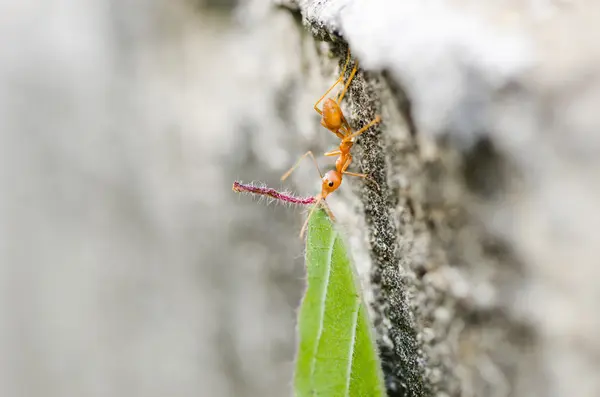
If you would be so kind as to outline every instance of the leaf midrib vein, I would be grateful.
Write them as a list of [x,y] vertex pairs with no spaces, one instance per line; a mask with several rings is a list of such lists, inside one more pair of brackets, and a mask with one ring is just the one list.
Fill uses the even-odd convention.
[[327,294],[329,289],[329,285],[331,269],[333,250],[337,236],[337,232],[332,230],[330,244],[328,250],[325,279],[324,286],[324,290],[322,294],[321,303],[320,317],[319,322],[319,327],[317,331],[317,336],[314,351],[312,356],[311,369],[311,383],[314,379],[314,373],[316,365],[317,357],[317,353],[322,335],[324,323],[324,317]]

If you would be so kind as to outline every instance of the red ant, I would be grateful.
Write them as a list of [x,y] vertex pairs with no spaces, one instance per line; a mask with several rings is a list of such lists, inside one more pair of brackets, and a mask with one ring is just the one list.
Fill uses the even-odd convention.
[[[335,170],[330,170],[324,176],[321,172],[312,151],[308,151],[298,160],[294,166],[281,177],[282,181],[286,179],[306,156],[310,156],[315,164],[322,180],[322,188],[321,193],[317,195],[315,204],[301,230],[300,236],[302,237],[307,226],[308,220],[314,210],[329,194],[338,189],[342,182],[343,175],[347,175],[361,177],[369,180],[376,184],[374,181],[365,174],[355,173],[347,171],[352,161],[352,157],[350,151],[354,143],[354,138],[362,134],[372,126],[382,121],[379,116],[356,132],[353,132],[340,107],[341,102],[348,89],[348,88],[358,69],[358,62],[356,62],[344,87],[337,99],[326,98],[321,111],[317,106],[338,83],[342,82],[350,60],[350,50],[348,49],[347,59],[343,69],[339,77],[336,81],[314,105],[314,110],[322,116],[321,124],[337,136],[341,141],[338,149],[324,153],[325,156],[339,156],[336,162]],[[333,215],[329,209],[324,207],[333,221]]]

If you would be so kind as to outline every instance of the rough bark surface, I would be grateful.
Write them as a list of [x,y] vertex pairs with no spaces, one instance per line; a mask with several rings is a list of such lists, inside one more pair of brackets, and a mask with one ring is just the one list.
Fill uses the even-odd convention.
[[[560,4],[486,4],[466,2],[320,1],[298,1],[304,23],[315,37],[326,40],[333,35],[344,37],[368,73],[367,84],[372,91],[367,99],[356,95],[349,98],[354,121],[368,120],[371,103],[380,103],[384,117],[377,148],[372,134],[361,140],[364,170],[386,172],[390,200],[383,201],[362,193],[373,270],[374,310],[378,322],[389,325],[379,329],[382,340],[386,360],[388,376],[399,379],[399,395],[542,395],[597,394],[600,386],[593,374],[599,369],[592,359],[600,350],[597,328],[600,318],[584,311],[584,307],[592,311],[600,291],[596,283],[582,281],[597,277],[596,227],[600,218],[592,214],[600,183],[596,155],[600,120],[592,105],[599,98],[597,64],[599,52],[586,44],[594,32],[593,20],[579,6]],[[388,240],[372,218],[374,213],[383,223],[390,212],[398,226],[386,229],[398,233],[395,241]],[[418,361],[408,362],[404,349],[412,350],[415,333],[421,349]],[[423,368],[425,386],[415,382],[410,374]],[[398,256],[381,257],[378,253],[400,248]],[[570,43],[568,51],[556,56],[563,43]],[[380,275],[393,269],[391,282]],[[600,10],[591,2],[589,12]],[[395,282],[401,292],[388,288]],[[565,262],[574,264],[566,271]],[[398,390],[392,381],[390,391]]]
[[[336,138],[321,127],[312,105],[336,78],[348,44],[362,66],[342,108],[355,129],[381,113],[383,124],[358,139],[352,171],[370,173],[381,189],[350,177],[328,200],[351,249],[376,322],[390,396],[599,396],[600,316],[599,311],[600,203],[600,60],[596,29],[600,6],[594,2],[365,0],[134,1],[64,0],[50,9],[34,2],[0,3],[2,14],[11,16],[0,25],[3,54],[0,60],[0,290],[0,396],[289,396],[295,339],[294,316],[303,289],[302,242],[296,237],[306,215],[295,209],[264,205],[230,191],[233,180],[259,180],[280,188],[279,176],[306,150],[319,153],[336,146]],[[317,193],[319,176],[308,160],[285,185],[303,195]],[[332,167],[331,159],[321,158],[322,168]]]

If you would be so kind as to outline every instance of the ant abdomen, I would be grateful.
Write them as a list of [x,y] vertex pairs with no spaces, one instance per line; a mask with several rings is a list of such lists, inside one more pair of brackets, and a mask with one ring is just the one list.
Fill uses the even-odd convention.
[[323,104],[321,124],[326,128],[330,130],[335,132],[339,130],[342,125],[343,121],[343,114],[338,104],[332,99],[328,98]]

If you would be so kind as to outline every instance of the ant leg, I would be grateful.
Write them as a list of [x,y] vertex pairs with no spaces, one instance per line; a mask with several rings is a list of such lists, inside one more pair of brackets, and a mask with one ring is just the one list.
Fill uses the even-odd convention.
[[319,196],[319,197],[314,205],[311,209],[304,223],[300,233],[300,237],[303,238],[308,225],[309,220],[313,213],[318,207],[320,204],[332,221],[335,221],[335,217],[324,199]]
[[353,159],[351,154],[348,154],[345,162],[342,166],[341,171],[341,173],[346,175],[360,177],[365,179],[372,183],[376,186],[378,190],[380,190],[379,186],[376,181],[369,177],[367,174],[355,173],[347,171]]
[[358,67],[358,61],[357,61],[346,83],[344,88],[341,92],[339,96],[336,101],[338,105],[342,103],[341,102],[347,91],[349,86],[355,75],[357,71]]
[[346,175],[360,177],[365,179],[372,183],[376,186],[378,190],[381,190],[379,186],[376,181],[371,178],[366,174],[355,173],[346,171],[341,172]]
[[351,55],[349,46],[348,45],[347,54],[345,65],[341,74],[342,77],[344,75],[348,65],[350,61]]
[[302,160],[307,156],[311,156],[312,159],[322,179],[323,177],[322,172],[321,172],[316,159],[313,154],[312,151],[308,151],[298,159],[298,160],[294,165],[294,166],[287,171],[281,178],[282,182],[283,181],[288,178],[291,173],[297,168]]
[[345,139],[350,139],[358,136],[363,133],[371,127],[381,122],[381,119],[379,115],[377,117],[368,124],[362,128],[358,131],[346,137],[348,138]]
[[339,77],[336,81],[314,105],[314,109],[321,115],[322,115],[322,111],[316,107],[338,83],[342,82],[350,60],[350,50],[348,47],[348,52],[346,62]]
[[336,219],[333,213],[329,207],[326,201],[323,198],[322,204],[323,208],[332,221],[336,221],[334,220]]
[[352,135],[353,133],[352,129],[349,124],[345,118],[345,117],[342,113],[342,126],[341,124],[340,129],[341,131],[342,129],[344,138],[341,139],[347,139],[348,135]]
[[338,80],[343,81],[343,78],[346,72],[348,66],[350,62],[351,56],[350,52],[350,48],[348,46],[346,61],[339,77]]
[[357,173],[346,171],[341,172],[345,175],[347,175],[359,177],[367,179],[371,179],[367,174]]
[[322,123],[324,122],[322,120],[321,125],[336,135],[339,139],[343,140],[348,133],[347,134],[346,130],[342,127],[339,128],[344,131],[344,133],[340,133],[338,128],[338,131],[334,131],[328,128],[326,124]]
[[343,112],[340,111],[341,119],[341,124],[339,129],[338,134],[341,129],[342,133],[340,139],[345,139],[346,136],[352,134],[352,129],[346,119],[343,113]]
[[321,110],[317,108],[317,106],[329,93],[335,86],[343,80],[342,78],[337,79],[334,83],[323,95],[314,105],[314,110],[321,115],[322,115],[322,111]]
[[322,198],[319,194],[319,196],[313,207],[311,209],[304,223],[300,232],[300,238],[303,238],[308,225],[309,220],[315,210],[319,205],[322,200]]
[[324,156],[332,157],[333,156],[337,156],[341,155],[341,151],[339,149],[337,150],[336,150],[324,153]]

